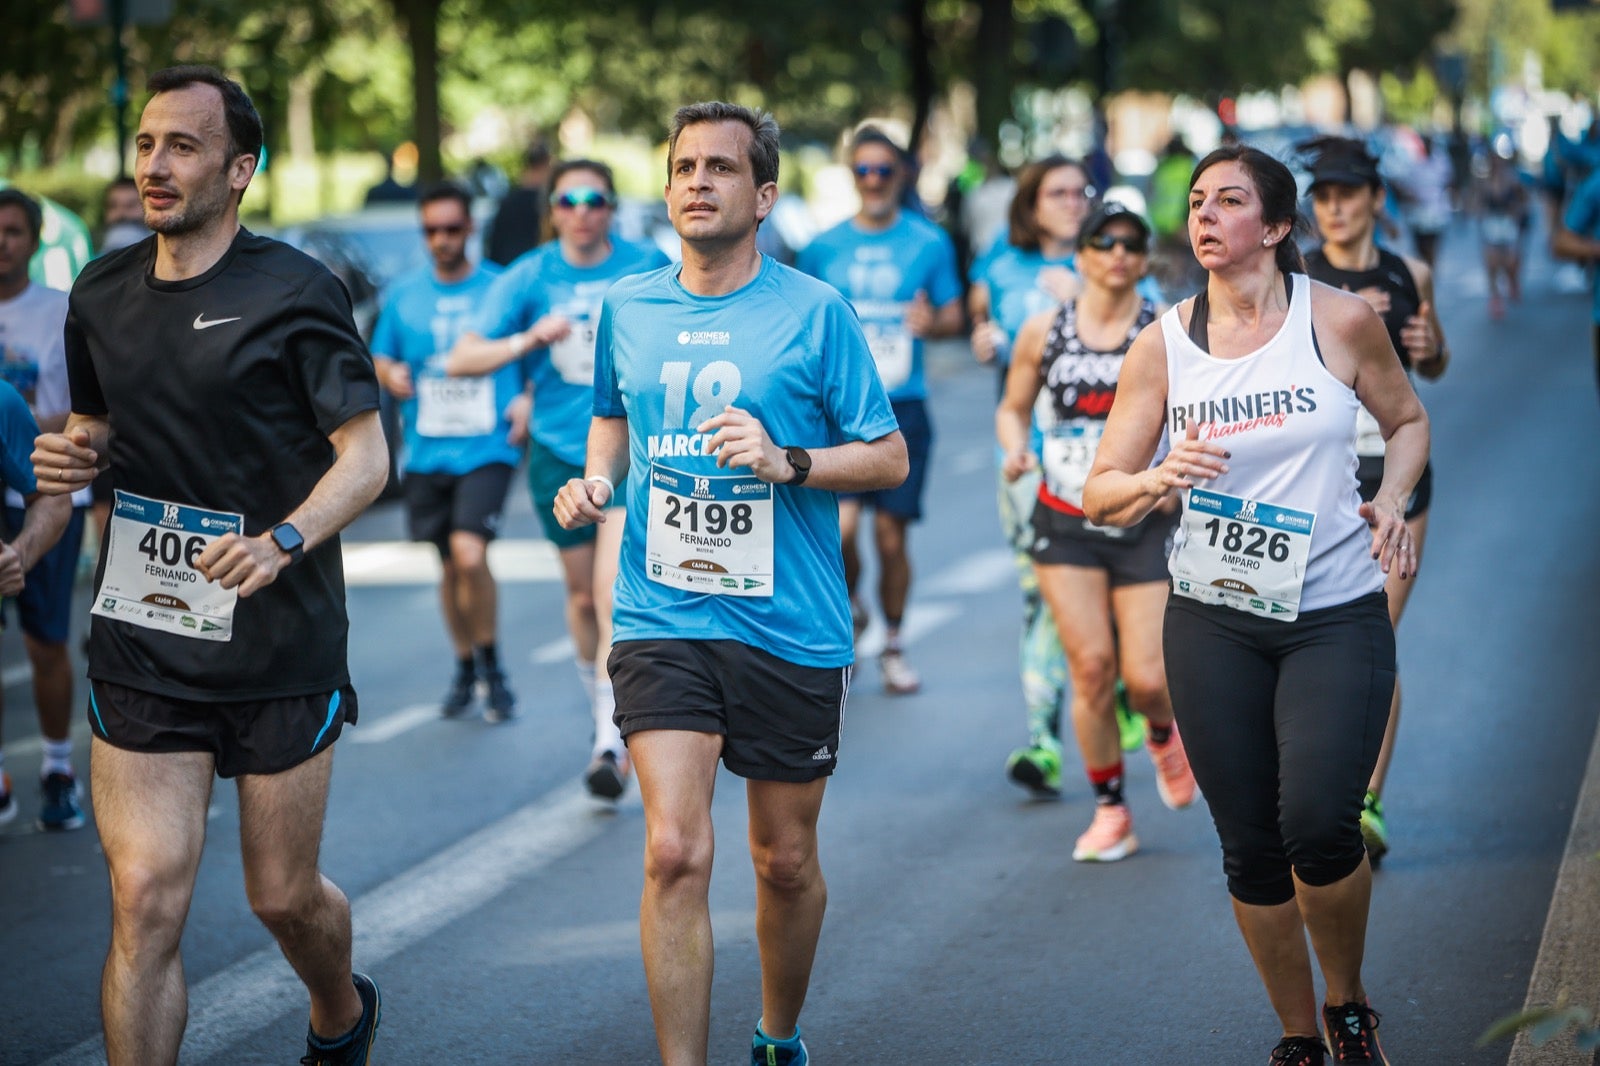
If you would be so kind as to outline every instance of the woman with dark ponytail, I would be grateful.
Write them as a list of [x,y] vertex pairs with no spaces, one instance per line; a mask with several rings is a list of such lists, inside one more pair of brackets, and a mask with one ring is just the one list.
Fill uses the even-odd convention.
[[[1364,299],[1308,279],[1292,237],[1301,226],[1294,178],[1283,164],[1256,149],[1230,145],[1203,158],[1191,176],[1189,235],[1208,286],[1142,332],[1125,359],[1114,403],[1083,496],[1086,517],[1100,526],[1135,524],[1172,491],[1182,494],[1182,516],[1168,562],[1173,581],[1164,626],[1164,654],[1174,714],[1220,837],[1233,912],[1283,1030],[1269,1061],[1277,1066],[1322,1066],[1334,1063],[1386,1063],[1361,973],[1372,874],[1359,826],[1363,799],[1384,732],[1395,678],[1394,639],[1384,595],[1385,574],[1415,575],[1416,545],[1404,520],[1405,506],[1428,458],[1428,423],[1381,320]],[[1382,484],[1370,503],[1361,503],[1356,480],[1356,411],[1363,404],[1376,419],[1388,447]],[[1313,950],[1327,989],[1319,1023],[1312,970]],[[1172,449],[1152,467],[1165,428]]]

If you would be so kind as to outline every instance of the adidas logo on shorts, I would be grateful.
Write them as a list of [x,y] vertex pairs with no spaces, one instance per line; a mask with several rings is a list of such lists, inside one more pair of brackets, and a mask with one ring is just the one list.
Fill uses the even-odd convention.
[[833,757],[828,746],[824,745],[815,752],[811,758],[814,761],[827,761]]

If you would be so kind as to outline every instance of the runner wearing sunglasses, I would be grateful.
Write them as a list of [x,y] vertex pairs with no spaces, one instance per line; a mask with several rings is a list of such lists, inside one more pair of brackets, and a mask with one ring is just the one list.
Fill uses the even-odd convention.
[[[997,436],[1005,454],[1001,476],[1010,484],[1041,465],[1033,447],[1030,419],[1036,412],[1042,436],[1042,474],[1032,515],[1032,559],[1038,585],[1060,633],[1072,686],[1071,723],[1096,801],[1093,822],[1074,844],[1075,861],[1117,861],[1139,848],[1124,795],[1123,753],[1114,706],[1114,687],[1120,671],[1131,706],[1145,716],[1145,743],[1157,770],[1157,791],[1168,808],[1179,809],[1192,803],[1196,788],[1173,717],[1162,660],[1161,629],[1167,594],[1166,552],[1176,525],[1175,508],[1166,507],[1125,529],[1091,524],[1082,511],[1082,491],[1116,390],[1123,359],[1137,334],[1157,318],[1158,306],[1136,288],[1148,267],[1150,230],[1139,214],[1113,201],[1094,210],[1077,237],[1077,265],[1084,291],[1060,307],[1031,316],[1020,330],[996,419]],[[1035,407],[1041,389],[1047,390],[1048,404]]]
[[[533,506],[548,539],[559,549],[565,584],[567,627],[574,646],[577,669],[593,714],[594,740],[585,782],[592,795],[613,800],[622,795],[630,769],[625,747],[613,721],[614,695],[603,664],[610,645],[611,603],[623,522],[618,520],[566,531],[551,513],[557,491],[571,478],[581,478],[593,401],[595,334],[602,298],[615,280],[669,263],[659,250],[634,245],[611,236],[616,194],[611,169],[603,163],[582,159],[562,162],[552,170],[549,220],[555,239],[517,259],[496,282],[481,305],[473,331],[462,336],[447,365],[452,374],[470,375],[520,360],[526,365],[533,405],[528,477]],[[614,500],[626,499],[619,485]]]

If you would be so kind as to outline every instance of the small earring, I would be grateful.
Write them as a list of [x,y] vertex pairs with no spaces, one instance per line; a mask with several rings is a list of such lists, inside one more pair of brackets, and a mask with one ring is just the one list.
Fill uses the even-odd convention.
[[1263,247],[1267,247],[1271,246],[1272,242],[1269,238],[1263,238],[1262,245]]

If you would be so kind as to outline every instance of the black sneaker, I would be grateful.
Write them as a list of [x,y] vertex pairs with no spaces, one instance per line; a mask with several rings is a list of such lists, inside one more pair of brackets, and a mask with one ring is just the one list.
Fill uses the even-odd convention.
[[599,798],[615,801],[620,798],[624,791],[629,770],[627,757],[608,750],[602,752],[592,760],[585,774],[585,785],[590,794]]
[[1273,1050],[1269,1059],[1269,1066],[1326,1066],[1326,1047],[1322,1041],[1314,1037],[1288,1036],[1283,1038]]
[[45,831],[64,831],[78,829],[86,823],[79,801],[79,786],[74,776],[66,773],[55,772],[46,776],[41,783],[41,806],[37,821],[38,829]]
[[442,717],[453,718],[461,716],[472,706],[476,683],[476,675],[471,671],[458,670],[441,704]]
[[1381,1016],[1364,1001],[1347,1003],[1339,1006],[1324,1006],[1322,1012],[1327,1045],[1332,1049],[1332,1061],[1337,1064],[1377,1064],[1388,1066],[1389,1061],[1383,1053],[1377,1035]]
[[300,1060],[301,1066],[366,1066],[369,1060],[372,1044],[381,1019],[381,996],[375,983],[363,973],[352,973],[352,979],[362,1002],[362,1015],[355,1028],[334,1043],[323,1041],[308,1028],[306,1055]]
[[516,715],[516,698],[507,685],[504,673],[498,670],[487,673],[485,680],[488,688],[484,720],[493,723],[505,722]]

